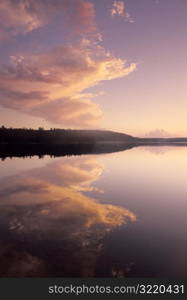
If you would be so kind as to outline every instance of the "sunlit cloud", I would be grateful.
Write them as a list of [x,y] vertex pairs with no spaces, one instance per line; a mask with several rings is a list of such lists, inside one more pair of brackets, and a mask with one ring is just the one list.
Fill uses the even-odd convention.
[[0,65],[0,104],[5,107],[17,110],[35,116],[41,117],[47,120],[66,126],[74,126],[79,127],[94,126],[102,116],[102,112],[98,105],[93,102],[94,94],[87,94],[83,91],[94,86],[103,81],[124,77],[136,69],[136,64],[127,64],[125,60],[120,59],[113,56],[102,47],[96,44],[89,44],[82,41],[76,45],[60,46],[46,53],[40,53],[37,55],[31,55],[11,56],[9,65]]
[[[17,110],[19,112],[28,114],[65,127],[71,127],[72,126],[77,128],[98,127],[99,123],[103,116],[100,106],[94,102],[95,95],[92,93],[86,93],[86,90],[99,84],[104,81],[108,81],[126,76],[136,69],[136,63],[127,64],[126,60],[114,56],[101,45],[103,38],[102,34],[98,31],[96,22],[95,7],[94,3],[85,0],[37,0],[20,0],[16,1],[12,0],[2,0],[0,4],[0,25],[2,36],[16,36],[20,34],[26,35],[30,32],[53,22],[56,18],[63,21],[62,25],[72,32],[76,32],[76,41],[34,54],[30,53],[26,53],[12,54],[9,58],[9,63],[0,65],[0,105],[6,108]],[[118,14],[122,14],[123,7],[126,18],[125,7],[119,5],[117,0],[114,6]]]
[[125,5],[123,1],[114,1],[113,4],[111,11],[111,14],[112,16],[117,15],[125,16]]
[[110,11],[111,16],[118,16],[122,17],[127,21],[131,23],[134,23],[134,21],[131,16],[126,10],[125,4],[124,1],[119,1],[121,0],[117,1],[117,0],[113,2],[112,7]]

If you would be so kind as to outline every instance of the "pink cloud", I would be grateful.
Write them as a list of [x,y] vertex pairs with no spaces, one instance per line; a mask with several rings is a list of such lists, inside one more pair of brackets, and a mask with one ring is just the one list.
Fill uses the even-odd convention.
[[72,26],[74,26],[74,30],[80,33],[96,32],[95,13],[95,8],[94,4],[88,1],[76,0],[78,1],[71,1],[72,3],[71,7],[70,5],[69,7],[67,15],[70,20]]
[[170,133],[163,129],[155,129],[151,131],[150,132],[145,134],[146,137],[159,138],[159,137],[162,138],[173,137],[174,135]]
[[51,121],[57,124],[68,126],[79,127],[85,127],[97,125],[97,121],[99,121],[102,116],[102,112],[98,105],[88,99],[89,100],[81,99],[81,98],[77,100],[68,98],[60,99],[51,102],[42,104],[30,110],[29,113],[32,115],[41,117],[47,120],[47,121]]
[[[0,105],[7,108],[12,109],[35,116],[57,123],[63,126],[85,127],[95,126],[102,116],[100,106],[93,102],[94,94],[85,94],[85,90],[98,84],[103,81],[107,81],[123,77],[136,70],[136,64],[127,64],[126,61],[115,57],[97,43],[102,41],[102,36],[97,30],[95,15],[95,6],[91,1],[83,0],[0,0],[0,39],[9,36],[21,34],[25,34],[46,25],[53,20],[56,15],[61,16],[65,24],[78,34],[80,41],[73,45],[69,45],[59,46],[47,52],[32,55],[24,53],[20,55],[11,55],[9,63],[0,65]],[[115,1],[113,9],[116,9],[118,14],[123,14],[123,9],[127,18],[123,1]]]
[[72,126],[81,127],[94,126],[102,116],[102,112],[98,105],[93,102],[94,94],[85,94],[85,90],[103,81],[111,80],[122,77],[127,75],[136,69],[136,65],[132,63],[129,65],[123,60],[113,56],[100,46],[87,46],[80,43],[73,46],[60,46],[46,53],[41,53],[31,56],[24,55],[20,56],[10,56],[10,64],[0,66],[0,105],[36,116],[41,117],[47,120],[66,126]]
[[111,14],[112,16],[117,15],[125,16],[125,5],[123,1],[114,1],[111,11]]
[[131,16],[126,10],[126,7],[124,1],[119,0],[119,1],[117,0],[115,2],[114,0],[112,7],[110,11],[112,17],[113,16],[120,16],[122,17],[127,21],[131,23],[135,22],[134,21]]
[[96,27],[95,22],[95,9],[94,4],[88,1],[80,0],[23,0],[0,0],[0,39],[5,39],[10,36],[14,36],[20,34],[25,34],[32,31],[44,26],[55,19],[55,16],[62,15],[61,20],[64,21],[63,25],[67,23],[67,26],[72,28],[80,33],[83,33],[95,31]]

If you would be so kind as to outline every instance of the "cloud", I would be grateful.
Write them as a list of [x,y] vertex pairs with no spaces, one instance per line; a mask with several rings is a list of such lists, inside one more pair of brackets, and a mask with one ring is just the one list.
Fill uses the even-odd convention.
[[[26,171],[18,175],[4,178],[0,182],[0,210],[1,222],[3,230],[3,236],[7,237],[11,233],[14,243],[14,247],[10,247],[11,240],[7,246],[7,239],[1,239],[1,253],[3,257],[3,267],[1,262],[0,274],[8,276],[14,275],[18,276],[37,275],[49,276],[60,269],[60,275],[71,275],[75,274],[83,277],[95,275],[96,262],[104,243],[104,237],[117,227],[123,226],[130,221],[136,221],[136,215],[127,209],[117,206],[100,202],[100,200],[87,196],[82,192],[92,190],[93,184],[101,174],[103,169],[99,162],[92,158],[80,157],[82,158],[64,158],[49,164],[44,167]],[[20,250],[19,240],[24,240],[24,247]],[[16,248],[22,252],[22,259],[17,254]],[[28,258],[24,253],[30,251]],[[14,267],[14,272],[12,272],[10,266]],[[16,268],[20,268],[17,273]],[[79,270],[77,274],[77,265]]]
[[116,1],[118,0],[114,1],[112,7],[110,11],[112,17],[113,16],[120,16],[124,18],[125,18],[125,20],[131,23],[134,23],[134,21],[131,16],[126,10],[125,4],[124,1]]
[[150,131],[151,132],[145,134],[146,137],[150,137],[154,138],[159,137],[157,138],[161,137],[159,138],[165,138],[169,137],[168,138],[173,136],[172,134],[163,129],[157,129]]
[[[72,0],[68,2],[68,8],[67,15],[69,20],[69,24],[74,28],[74,30],[80,33],[89,33],[94,32],[96,31],[95,14],[95,7],[93,3],[89,1],[84,1],[80,0],[76,1]],[[66,0],[66,4],[67,6],[67,2]]]
[[80,158],[68,157],[68,159],[66,158],[61,159],[56,162],[51,163],[47,165],[42,170],[41,168],[31,171],[35,178],[40,178],[41,176],[51,183],[55,183],[56,185],[65,186],[73,189],[79,191],[84,191],[99,190],[92,186],[92,183],[98,180],[103,171],[103,166],[100,162],[93,158],[89,158],[81,157]]
[[[20,213],[23,207],[23,213],[27,215],[28,209],[32,211],[31,219],[25,218],[19,221],[22,223],[22,231],[26,231],[34,228],[40,231],[48,231],[53,223],[50,222],[58,222],[64,223],[63,229],[68,236],[73,236],[81,231],[86,231],[93,227],[95,231],[95,225],[99,224],[104,232],[109,230],[117,226],[123,225],[128,220],[135,221],[136,217],[133,213],[126,209],[121,207],[108,204],[103,204],[91,197],[85,195],[81,192],[91,190],[92,183],[97,180],[101,173],[101,167],[97,161],[79,158],[81,160],[66,159],[49,164],[44,167],[25,172],[19,175],[8,177],[0,181],[1,211],[5,209],[5,212],[10,206],[10,209],[20,207]],[[38,218],[38,228],[36,222],[32,222],[32,218]],[[56,173],[54,178],[50,176],[54,171]],[[71,219],[71,224],[66,221]],[[12,230],[12,225],[10,229]]]
[[57,47],[46,53],[41,53],[34,55],[27,55],[11,56],[9,64],[0,66],[0,105],[8,108],[17,110],[35,116],[41,117],[47,120],[66,126],[73,126],[82,127],[93,126],[101,118],[102,114],[101,109],[92,100],[95,95],[86,93],[85,90],[98,84],[103,81],[124,77],[136,69],[136,64],[133,63],[128,65],[125,60],[120,59],[113,56],[102,47],[94,43],[89,44],[82,41],[75,45],[61,46]]
[[66,24],[72,27],[76,32],[83,33],[95,31],[96,27],[95,22],[95,9],[94,4],[88,1],[78,0],[34,0],[0,0],[0,40],[6,38],[10,36],[14,36],[20,34],[25,34],[32,31],[37,29],[46,25],[51,21],[55,19],[55,17],[59,17],[64,26]]
[[[45,219],[48,218],[49,224],[48,226],[51,226],[50,220],[55,220],[59,219],[62,221],[67,219],[67,217],[76,222],[70,226],[76,225],[77,218],[81,219],[80,225],[87,229],[92,226],[98,223],[110,228],[124,224],[128,219],[135,221],[136,217],[133,213],[126,209],[121,207],[108,204],[99,203],[99,201],[91,197],[86,196],[81,192],[92,190],[92,184],[101,176],[104,167],[95,159],[81,158],[75,160],[74,158],[64,158],[56,162],[50,163],[44,167],[34,169],[27,171],[15,176],[6,177],[0,181],[1,209],[14,206],[18,207],[33,207],[33,213],[39,215]],[[71,230],[68,225],[66,229],[69,234],[75,233],[76,229]],[[44,229],[42,230],[47,230],[46,223]],[[34,226],[37,224],[31,224],[28,226]],[[54,176],[49,175],[54,173]],[[38,229],[42,229],[40,226]]]
[[123,1],[114,1],[113,4],[111,11],[111,14],[112,16],[117,15],[125,16],[125,5]]
[[69,126],[80,127],[85,127],[93,125],[94,126],[98,120],[102,117],[102,112],[98,105],[89,100],[81,99],[77,100],[66,98],[58,100],[36,107],[29,112],[35,116],[42,117],[48,121],[51,121],[55,123],[62,124]]
[[0,196],[1,198],[14,196],[15,194],[22,193],[31,193],[36,194],[46,191],[48,186],[47,185],[36,180],[32,182],[31,180],[26,180],[28,179],[23,180],[22,184],[21,185],[20,178],[18,179],[17,180],[14,176],[13,185],[10,187],[9,185],[3,189],[0,189]]
[[3,245],[0,250],[0,266],[1,264],[0,275],[2,277],[34,277],[41,276],[48,270],[46,270],[44,261],[39,257],[36,257],[27,252],[28,250],[17,249],[16,244],[17,243],[11,243],[13,244],[7,243],[9,244],[3,244]]
[[[25,92],[17,91],[6,88],[0,88],[0,96],[1,102],[0,102],[4,107],[21,110],[22,107],[24,107],[23,111],[27,109],[31,106],[44,102],[47,98],[46,97],[46,93],[44,92],[37,91]],[[20,106],[21,104],[21,108]]]
[[[9,36],[15,36],[19,34],[26,34],[43,26],[51,22],[55,19],[63,21],[63,25],[77,33],[76,43],[56,47],[45,53],[38,53],[34,55],[25,53],[11,55],[9,63],[0,65],[0,104],[1,106],[44,119],[63,126],[82,128],[92,126],[94,128],[102,117],[102,112],[98,104],[94,103],[93,98],[97,95],[85,93],[87,89],[97,85],[103,81],[113,80],[127,75],[136,69],[136,64],[133,63],[128,65],[126,61],[115,57],[101,46],[102,36],[97,30],[94,3],[84,0],[17,0],[2,0],[0,3],[0,35],[4,37]],[[115,1],[118,5],[113,7],[120,13],[119,1]]]

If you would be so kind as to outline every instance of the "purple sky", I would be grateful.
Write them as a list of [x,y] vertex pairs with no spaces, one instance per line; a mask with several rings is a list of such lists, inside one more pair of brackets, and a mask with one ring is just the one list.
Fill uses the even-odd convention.
[[150,135],[154,136],[187,135],[187,123],[186,119],[187,103],[187,87],[185,74],[187,46],[187,0],[127,0],[123,1],[103,0],[1,0],[0,7],[0,125],[19,127],[30,127],[93,128],[100,128],[116,130],[135,135]]

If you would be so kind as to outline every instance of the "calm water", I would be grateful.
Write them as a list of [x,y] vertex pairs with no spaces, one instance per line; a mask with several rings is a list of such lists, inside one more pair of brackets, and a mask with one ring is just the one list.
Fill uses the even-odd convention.
[[0,162],[0,277],[46,276],[53,277],[57,276],[66,277],[110,277],[114,276],[135,277],[187,277],[187,151],[187,147],[138,147],[121,152],[109,154],[77,156],[58,158],[48,158],[40,159],[36,157],[25,159],[20,158],[8,159]]

